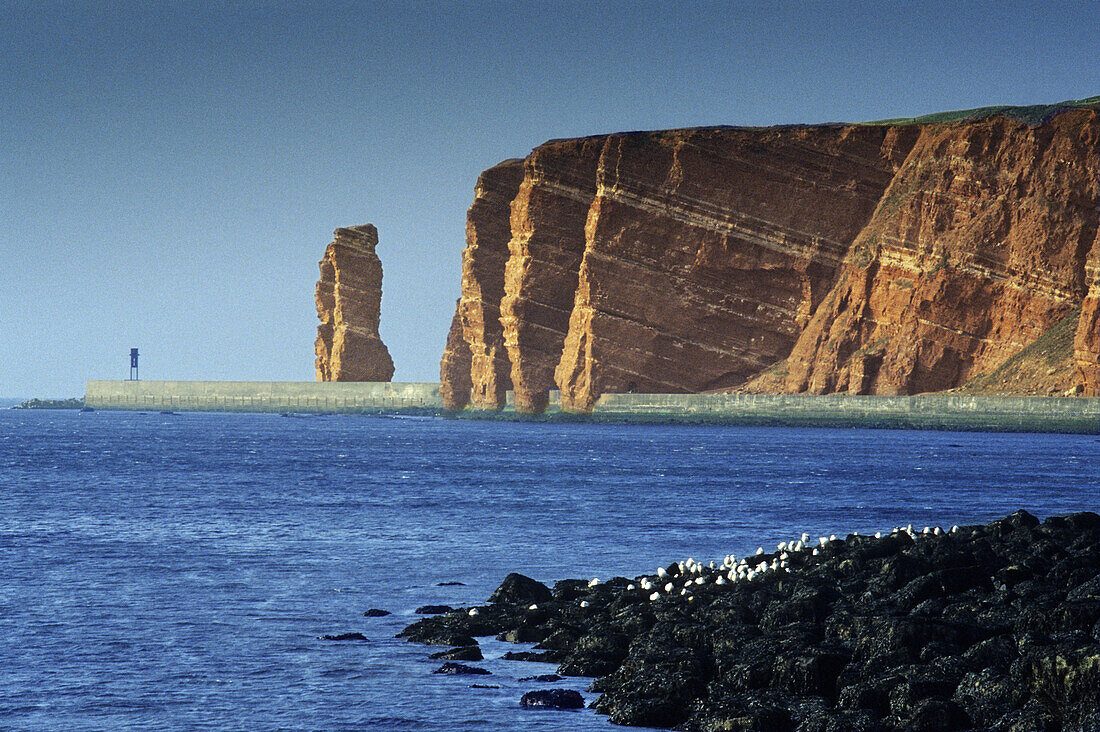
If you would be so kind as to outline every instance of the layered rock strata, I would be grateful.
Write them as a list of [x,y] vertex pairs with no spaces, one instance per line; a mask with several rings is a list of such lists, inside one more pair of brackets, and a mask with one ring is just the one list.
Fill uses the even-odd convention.
[[585,249],[568,332],[556,376],[565,405],[585,410],[605,391],[677,392],[710,390],[737,385],[788,354],[806,320],[829,289],[851,240],[858,234],[916,137],[911,131],[880,127],[824,127],[777,130],[693,130],[655,134],[614,135],[605,142],[597,177],[597,191],[587,217]]
[[511,364],[504,342],[500,310],[505,290],[504,273],[510,254],[510,205],[517,195],[523,176],[523,160],[514,159],[505,161],[482,173],[475,188],[475,199],[467,215],[466,242],[462,264],[462,288],[441,368],[444,402],[449,409],[459,409],[470,403],[480,409],[498,409],[503,405],[506,391],[512,388]]
[[[1040,337],[1082,302],[1088,291],[1088,257],[1097,237],[1098,199],[1098,122],[1095,110],[1069,111],[1036,128],[1002,117],[959,125],[925,126],[906,163],[892,181],[870,222],[854,241],[831,295],[810,321],[788,359],[787,391],[907,394],[953,388],[993,369]],[[1078,333],[1078,351],[1087,350],[1089,326]]]
[[1089,252],[1084,268],[1089,290],[1081,308],[1074,344],[1074,352],[1077,380],[1085,396],[1094,397],[1100,396],[1100,232],[1098,232]]
[[378,240],[377,230],[372,224],[337,229],[319,264],[320,275],[314,295],[320,324],[315,345],[317,381],[391,381],[395,369],[392,360],[378,333],[380,314],[382,267],[375,250]]
[[[559,388],[566,409],[587,410],[605,391],[690,392],[733,389],[810,393],[909,394],[953,388],[990,373],[1081,307],[1074,344],[1057,368],[1087,393],[1097,393],[1100,353],[1097,230],[1100,165],[1096,103],[1059,111],[1035,126],[1010,115],[952,122],[752,128],[712,128],[620,134],[545,143],[527,157],[503,226],[508,185],[483,182],[520,174],[514,160],[485,172],[469,217],[458,318],[463,342],[451,340],[444,357],[443,382],[462,395],[469,379],[475,407],[499,409],[509,380],[520,411],[540,411],[552,388]],[[502,278],[498,323],[491,321]],[[461,350],[471,351],[470,367],[462,367]]]
[[585,249],[587,220],[596,185],[596,175],[604,142],[600,137],[578,140],[554,141],[539,147],[523,162],[523,177],[510,211],[509,257],[505,266],[504,296],[501,302],[501,325],[510,362],[516,410],[540,413],[547,405],[549,390],[554,387],[554,372],[561,358],[578,280],[578,272]]

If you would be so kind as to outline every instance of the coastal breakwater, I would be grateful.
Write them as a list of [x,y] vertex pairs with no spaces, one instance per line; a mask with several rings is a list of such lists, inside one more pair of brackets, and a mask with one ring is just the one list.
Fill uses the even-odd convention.
[[[790,426],[1100,433],[1100,398],[993,397],[947,394],[894,397],[835,395],[733,394],[603,394],[587,416],[562,411],[559,392],[550,392],[548,411],[539,419],[557,419],[651,423],[708,423],[737,425]],[[438,383],[366,382],[224,382],[190,381],[101,381],[87,381],[85,404],[102,410],[343,413],[424,411],[470,418],[517,419],[513,393],[505,392],[501,412],[472,410],[446,412]]]
[[369,411],[435,410],[443,408],[437,383],[370,382],[258,382],[236,381],[113,381],[93,380],[86,383],[85,406],[101,410],[256,412],[351,413]]

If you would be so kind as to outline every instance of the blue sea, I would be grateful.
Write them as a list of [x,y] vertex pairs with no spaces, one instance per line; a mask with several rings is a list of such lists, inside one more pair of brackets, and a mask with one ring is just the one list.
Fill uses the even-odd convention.
[[[277,415],[1,411],[0,424],[0,729],[496,730],[606,730],[612,726],[593,712],[538,712],[519,709],[518,698],[539,683],[518,680],[553,668],[499,659],[512,645],[486,640],[488,677],[435,676],[429,648],[394,639],[421,604],[482,604],[509,571],[518,571],[549,583],[562,578],[632,576],[689,556],[703,560],[750,552],[796,536],[984,522],[1023,507],[1041,517],[1100,508],[1100,441],[1094,436],[501,422],[354,416],[286,418]],[[319,635],[361,631],[366,642],[328,643]],[[370,607],[394,612],[383,619],[362,616]],[[572,678],[562,685],[584,691],[589,680]]]

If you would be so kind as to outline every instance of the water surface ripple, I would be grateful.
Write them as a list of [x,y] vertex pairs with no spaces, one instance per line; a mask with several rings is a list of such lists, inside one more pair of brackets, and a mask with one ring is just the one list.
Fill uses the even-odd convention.
[[[482,603],[508,571],[517,570],[547,582],[566,577],[633,575],[686,556],[707,560],[771,545],[806,530],[818,534],[987,521],[1022,507],[1042,516],[1096,509],[1100,442],[1093,436],[486,422],[358,417],[287,419],[272,415],[0,411],[0,714],[0,729],[180,729],[607,730],[610,725],[592,712],[556,713],[519,710],[517,700],[532,684],[518,679],[550,668],[498,660],[508,646],[490,640],[484,644],[491,677],[433,677],[428,649],[392,639],[422,603]],[[361,631],[367,642],[326,643],[317,635]],[[395,611],[387,618],[362,618],[370,606]],[[578,678],[565,684],[583,691],[588,681]],[[498,689],[470,689],[476,681]]]

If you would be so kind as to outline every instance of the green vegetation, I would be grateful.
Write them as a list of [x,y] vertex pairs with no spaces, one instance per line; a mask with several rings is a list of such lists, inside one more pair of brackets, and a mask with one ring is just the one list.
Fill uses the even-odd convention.
[[[979,393],[989,390],[998,391],[1006,384],[1034,383],[1046,376],[1053,376],[1059,372],[1072,367],[1073,345],[1080,312],[1078,308],[1071,311],[1059,322],[1033,342],[1009,358],[990,373],[976,375],[962,387],[959,391]],[[1050,369],[1056,370],[1051,374]]]
[[929,274],[933,274],[950,266],[949,254],[946,248],[943,248],[940,253],[940,260],[929,272]]
[[869,237],[865,240],[861,241],[854,245],[848,255],[847,260],[851,265],[860,268],[864,268],[871,264],[878,257],[878,248],[877,241],[874,237]]
[[85,407],[84,398],[50,399],[39,399],[35,398],[23,402],[23,403],[14,408],[25,409],[81,409]]
[[1077,100],[1071,100],[1045,105],[1017,106],[991,106],[972,109],[941,112],[915,117],[872,121],[864,124],[873,125],[940,124],[981,119],[997,116],[1005,116],[1033,126],[1040,124],[1058,112],[1075,108],[1100,108],[1100,95]]

